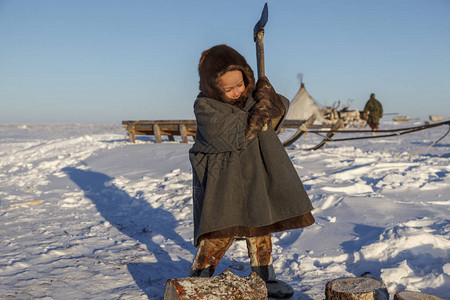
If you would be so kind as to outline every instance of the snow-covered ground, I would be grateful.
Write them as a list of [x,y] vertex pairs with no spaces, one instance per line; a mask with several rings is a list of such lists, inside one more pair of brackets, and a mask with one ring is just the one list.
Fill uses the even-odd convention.
[[[191,145],[178,142],[153,143],[153,138],[138,137],[138,143],[132,144],[125,140],[125,132],[119,124],[0,124],[0,299],[162,299],[166,279],[185,277],[196,250],[192,244],[191,171],[187,153]],[[321,138],[313,133],[299,139],[288,152],[313,202],[316,224],[306,229],[274,234],[274,265],[279,278],[291,284],[296,291],[293,299],[323,299],[326,282],[335,278],[363,275],[383,279],[392,297],[397,290],[421,291],[446,298],[450,296],[450,139],[449,135],[435,146],[415,155],[408,155],[425,147],[445,134],[449,126],[435,128],[396,137],[329,143],[325,149],[309,152],[302,149],[315,145]],[[218,267],[217,274],[229,268],[238,275],[248,275],[250,271],[245,243],[239,240],[230,249]],[[382,128],[406,127],[419,124],[396,124],[384,122]],[[22,204],[32,201],[36,204]]]

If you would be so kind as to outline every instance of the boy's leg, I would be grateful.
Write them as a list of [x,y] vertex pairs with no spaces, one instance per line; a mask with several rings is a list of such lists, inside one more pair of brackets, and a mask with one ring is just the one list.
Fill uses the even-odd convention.
[[251,266],[252,271],[256,273],[266,282],[275,279],[275,275],[273,267],[272,245],[271,238],[271,234],[265,236],[259,237],[254,237],[246,238],[247,245]]
[[232,237],[228,238],[221,238],[205,239],[201,240],[200,244],[198,248],[196,256],[190,270],[189,275],[191,277],[211,277],[214,273],[216,267],[219,262],[233,242],[235,238]]
[[273,266],[271,235],[246,239],[252,270],[260,276],[265,281],[269,297],[282,298],[288,298],[293,296],[294,290],[285,282],[275,279],[275,274]]

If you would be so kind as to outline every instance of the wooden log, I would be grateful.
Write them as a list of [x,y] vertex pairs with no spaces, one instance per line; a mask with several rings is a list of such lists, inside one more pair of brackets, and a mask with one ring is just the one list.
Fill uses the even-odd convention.
[[166,282],[165,289],[164,300],[174,300],[185,299],[194,300],[199,299],[222,300],[260,300],[268,298],[265,282],[254,272],[249,276],[245,277],[240,277],[234,274],[229,269],[215,277],[211,278],[190,277],[178,279],[171,279]]
[[381,281],[377,279],[372,278],[360,277],[351,277],[345,278],[337,279],[330,281],[326,284],[325,294],[326,300],[389,300],[389,295],[387,291],[386,285]]
[[446,299],[436,296],[419,292],[409,291],[398,291],[394,296],[394,300],[444,300]]

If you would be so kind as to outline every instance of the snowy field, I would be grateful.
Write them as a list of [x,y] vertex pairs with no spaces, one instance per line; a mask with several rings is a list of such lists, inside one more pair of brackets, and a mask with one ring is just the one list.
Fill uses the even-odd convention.
[[[187,153],[192,144],[184,144],[177,141],[155,144],[152,138],[139,136],[136,144],[129,143],[120,124],[0,124],[0,299],[162,299],[166,280],[186,276],[196,250],[192,244],[191,171]],[[383,279],[392,297],[397,290],[421,291],[446,298],[450,297],[450,135],[433,147],[414,155],[409,155],[427,146],[444,135],[449,126],[442,126],[396,137],[329,143],[325,149],[309,152],[302,149],[318,144],[320,136],[310,134],[296,142],[288,152],[313,202],[316,224],[305,229],[274,234],[274,264],[278,278],[288,282],[296,291],[293,299],[323,299],[326,282],[336,278],[363,275]],[[250,271],[245,242],[239,241],[232,246],[217,268],[217,274],[229,268],[238,275],[248,275]],[[381,129],[420,125],[424,123],[395,124],[386,122],[381,124]]]

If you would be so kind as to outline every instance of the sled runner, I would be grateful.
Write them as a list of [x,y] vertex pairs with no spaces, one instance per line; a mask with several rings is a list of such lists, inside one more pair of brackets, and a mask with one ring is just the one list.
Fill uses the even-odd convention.
[[[367,139],[380,138],[393,137],[423,130],[444,125],[448,125],[449,127],[448,131],[440,138],[425,148],[412,154],[416,154],[428,148],[433,146],[447,136],[450,131],[450,120],[445,121],[431,124],[429,123],[419,126],[400,128],[396,129],[380,130],[376,130],[377,135],[372,135],[373,131],[371,130],[339,130],[345,126],[345,122],[340,122],[340,119],[330,130],[318,129],[314,130],[310,130],[307,132],[318,134],[327,133],[326,137],[318,144],[311,148],[304,150],[315,150],[319,149],[325,145],[329,142],[347,141],[354,140]],[[363,135],[355,137],[333,139],[334,135],[338,133],[371,133],[371,135]],[[294,136],[289,139],[290,140],[295,138],[295,133]]]
[[[428,123],[419,126],[400,128],[394,129],[378,130],[376,131],[377,135],[367,135],[355,137],[346,138],[332,139],[332,136],[328,137],[327,141],[345,141],[363,139],[368,139],[388,137],[398,136],[427,129],[444,125],[448,125],[450,128],[450,120],[432,124]],[[333,137],[335,133],[373,133],[373,130],[335,130],[333,135]],[[309,132],[318,134],[320,133],[324,133],[329,131],[319,130],[312,130]],[[444,138],[448,133],[448,132],[442,137],[438,141]]]
[[283,142],[283,146],[286,147],[288,147],[297,141],[301,136],[307,132],[308,132],[308,128],[313,124],[316,119],[317,118],[313,115],[304,123],[299,126],[298,129],[294,135],[287,140]]
[[325,146],[328,141],[331,140],[335,133],[344,125],[344,121],[341,119],[339,119],[333,126],[329,131],[324,139],[318,144],[316,146],[306,150],[315,150],[319,149],[324,146]]

